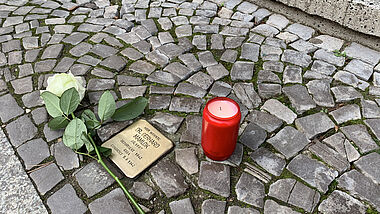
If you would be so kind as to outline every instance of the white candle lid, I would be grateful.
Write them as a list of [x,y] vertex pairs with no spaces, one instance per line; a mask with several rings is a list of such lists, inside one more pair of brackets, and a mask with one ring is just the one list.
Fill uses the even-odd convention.
[[232,102],[228,100],[214,100],[207,104],[207,110],[213,115],[220,118],[228,118],[232,117],[237,114],[239,110],[235,103]]

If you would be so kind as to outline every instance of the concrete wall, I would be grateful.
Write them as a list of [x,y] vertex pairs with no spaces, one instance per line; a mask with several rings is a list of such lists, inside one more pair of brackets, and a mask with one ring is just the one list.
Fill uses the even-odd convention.
[[[359,43],[376,50],[380,52],[380,41],[379,30],[377,30],[377,37],[375,34],[367,32],[361,32],[355,27],[350,28],[346,27],[339,23],[339,21],[332,21],[326,18],[308,13],[301,10],[294,6],[294,7],[289,6],[280,2],[280,0],[245,0],[251,2],[261,7],[264,7],[276,13],[282,14],[294,22],[297,22],[311,27],[317,30],[318,34],[326,34],[343,39],[344,40]],[[290,2],[294,5],[305,5],[308,1],[310,4],[310,0],[293,0]],[[329,9],[321,10],[323,14],[327,14],[328,10]],[[340,13],[342,18],[345,17],[344,13]],[[376,20],[376,24],[379,24],[380,20],[373,19]],[[335,17],[339,17],[337,11]],[[325,2],[328,0],[319,0]],[[359,28],[362,24],[358,24]],[[333,2],[341,0],[330,1]],[[342,20],[340,23],[344,23]],[[380,1],[380,0],[374,0],[376,1]],[[380,19],[378,16],[377,19]]]
[[380,0],[274,0],[289,6],[297,8],[309,14],[320,16],[322,17],[338,23],[341,25],[360,32],[380,37]]

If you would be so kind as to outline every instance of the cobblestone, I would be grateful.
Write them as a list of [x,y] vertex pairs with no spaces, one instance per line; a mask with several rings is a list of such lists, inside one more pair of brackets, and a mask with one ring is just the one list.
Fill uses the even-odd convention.
[[[6,150],[13,157],[15,153],[23,163],[5,175],[6,182],[1,182],[0,189],[6,189],[0,195],[1,213],[17,210],[23,213],[45,213],[44,204],[54,213],[66,212],[75,213],[133,212],[122,191],[116,188],[112,179],[86,156],[79,156],[64,145],[61,138],[63,131],[51,131],[47,124],[50,119],[38,94],[47,87],[47,79],[55,73],[70,72],[85,79],[88,93],[83,100],[83,107],[94,107],[104,90],[109,90],[119,106],[138,96],[149,96],[149,107],[141,117],[153,124],[177,146],[134,180],[127,181],[144,210],[152,212],[192,213],[196,212],[259,213],[294,213],[299,211],[328,213],[347,212],[364,213],[369,205],[379,212],[378,190],[379,174],[374,167],[379,163],[377,141],[380,137],[379,107],[380,83],[379,52],[351,41],[317,33],[321,31],[252,3],[239,0],[220,1],[182,0],[157,1],[143,0],[125,0],[119,5],[107,0],[78,0],[74,2],[54,1],[0,1],[2,25],[0,32],[1,51],[0,56],[0,124],[13,146]],[[207,101],[215,96],[227,96],[239,102],[242,115],[239,131],[240,139],[232,156],[224,161],[214,161],[204,156],[201,145],[202,119],[201,112]],[[108,122],[97,131],[98,139],[103,142],[130,125],[134,121]],[[17,171],[24,173],[26,169],[35,181],[23,180],[23,185],[14,185],[14,179],[21,180]],[[228,203],[211,199],[213,193],[228,198]],[[13,191],[14,187],[24,188],[24,183],[31,186],[29,190]],[[38,168],[37,164],[52,162],[49,166]],[[252,167],[245,161],[251,159],[258,167]],[[55,175],[34,178],[38,173]],[[339,186],[325,194],[328,185],[332,187]],[[256,191],[247,191],[246,186],[252,186]],[[3,169],[8,169],[8,162],[6,157]],[[205,166],[219,166],[206,171]],[[162,203],[173,197],[172,203]],[[193,194],[204,188],[199,196]],[[223,181],[209,183],[210,179]],[[248,204],[255,208],[242,208]],[[33,192],[32,181],[37,189]],[[297,177],[297,180],[282,177]],[[120,179],[122,175],[114,169]],[[222,174],[216,172],[220,167]],[[265,189],[263,183],[269,183]]]

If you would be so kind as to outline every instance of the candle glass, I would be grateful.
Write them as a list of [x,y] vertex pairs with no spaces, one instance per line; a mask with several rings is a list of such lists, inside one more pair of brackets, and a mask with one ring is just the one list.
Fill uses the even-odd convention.
[[223,97],[218,97],[212,99],[208,101],[203,111],[201,144],[205,155],[211,159],[220,161],[227,159],[231,156],[235,149],[237,140],[239,127],[241,116],[240,108],[238,104],[233,100],[229,98]]

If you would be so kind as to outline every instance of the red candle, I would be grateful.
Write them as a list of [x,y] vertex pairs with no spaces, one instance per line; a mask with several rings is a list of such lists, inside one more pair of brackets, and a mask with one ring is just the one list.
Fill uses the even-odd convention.
[[241,116],[240,108],[238,104],[233,100],[229,98],[223,97],[218,97],[212,99],[208,101],[203,111],[202,130],[202,135],[201,144],[204,152],[206,156],[214,160],[223,160],[227,159],[231,156],[234,151],[236,145],[238,134],[239,127]]

